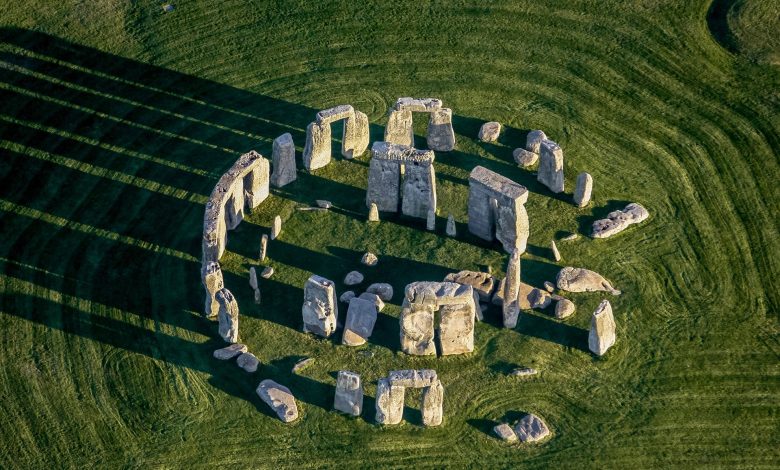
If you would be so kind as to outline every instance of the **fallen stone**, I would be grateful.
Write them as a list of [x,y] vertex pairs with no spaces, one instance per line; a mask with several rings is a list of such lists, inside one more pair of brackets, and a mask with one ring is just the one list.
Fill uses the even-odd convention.
[[481,127],[478,135],[478,139],[484,142],[494,142],[498,139],[501,129],[501,124],[497,122],[485,122]]
[[599,305],[592,315],[588,341],[590,351],[599,356],[604,355],[609,348],[613,346],[616,340],[616,326],[610,302],[604,299]]
[[592,238],[606,238],[621,232],[631,225],[640,223],[648,218],[649,214],[644,207],[637,203],[631,203],[626,206],[623,211],[614,211],[609,213],[606,219],[601,219],[594,222],[592,229]]
[[551,293],[553,292],[555,288],[554,284],[548,281],[545,281],[544,284],[544,289]]
[[230,343],[238,343],[238,322],[239,312],[237,303],[231,292],[228,289],[224,288],[217,292],[216,297],[219,307],[219,312],[218,316],[219,324],[218,331],[223,340]]
[[577,177],[575,189],[573,196],[574,205],[578,207],[583,207],[587,206],[591,198],[593,182],[592,176],[586,172],[582,172]]
[[403,167],[401,212],[405,215],[418,218],[429,219],[432,212],[435,216],[437,201],[435,170],[433,163],[435,157],[433,151],[424,151],[414,150],[420,155],[416,161],[405,162]]
[[342,293],[340,297],[339,296],[339,301],[345,303],[349,303],[352,298],[356,297],[356,295],[354,291],[347,291],[343,293]]
[[447,221],[446,230],[446,234],[451,237],[455,237],[456,235],[456,226],[454,218],[452,214],[451,213],[448,217]]
[[464,270],[457,273],[449,273],[444,279],[445,282],[453,282],[465,285],[470,285],[479,296],[479,300],[486,302],[490,300],[496,286],[496,281],[494,277],[488,273],[482,272]]
[[589,292],[604,291],[609,292],[613,295],[621,295],[620,291],[615,289],[608,280],[596,272],[581,268],[565,267],[558,273],[557,280],[557,285],[558,289],[570,292]]
[[237,365],[246,371],[246,372],[253,373],[257,371],[259,365],[259,361],[255,355],[249,352],[245,352],[237,357]]
[[509,375],[515,377],[524,377],[536,375],[539,372],[535,369],[531,368],[517,368],[510,372]]
[[571,234],[566,236],[561,239],[563,241],[571,241],[575,240],[579,238],[579,236],[577,233],[573,233]]
[[524,416],[515,426],[513,430],[522,443],[531,443],[541,441],[550,434],[550,432],[546,424],[538,417],[532,414]]
[[554,240],[552,240],[551,243],[551,249],[554,261],[556,262],[560,262],[562,258],[556,244]]
[[260,248],[259,257],[259,261],[262,262],[265,260],[267,254],[268,236],[267,234],[263,234],[261,237]]
[[378,295],[383,301],[387,302],[391,300],[393,296],[393,288],[390,284],[386,283],[374,283],[369,286],[365,291],[371,293]]
[[324,200],[316,200],[316,203],[319,208],[328,209],[330,209],[332,207],[332,203],[330,201]]
[[248,351],[248,348],[245,344],[235,343],[228,346],[214,351],[213,357],[220,360],[227,360],[231,359]]
[[261,277],[265,279],[269,279],[274,273],[274,268],[270,266],[264,268],[260,275]]
[[282,222],[281,217],[277,215],[274,219],[272,225],[270,238],[273,240],[277,238],[281,232],[282,228]]
[[531,292],[529,299],[531,308],[536,309],[542,309],[546,308],[550,305],[552,300],[548,292],[545,290],[534,288]]
[[355,416],[360,416],[362,411],[363,399],[363,392],[360,375],[353,372],[349,371],[339,371],[337,379],[334,401],[334,409]]
[[371,203],[371,204],[368,217],[368,221],[371,222],[379,222],[379,214],[376,203]]
[[312,275],[306,282],[304,286],[304,302],[302,307],[303,327],[303,332],[310,332],[326,338],[336,330],[336,321],[338,314],[338,306],[336,300],[335,286],[333,282],[318,275]]
[[558,144],[550,140],[543,140],[540,146],[540,162],[537,175],[537,180],[546,186],[554,193],[559,193],[564,191],[563,151]]
[[288,388],[269,379],[265,379],[260,383],[256,391],[258,395],[265,403],[271,407],[281,421],[288,423],[293,421],[298,418],[298,411],[294,396]]
[[389,379],[385,378],[381,378],[377,380],[375,407],[376,407],[376,414],[375,418],[377,423],[389,425],[397,424],[401,422],[404,403],[404,396],[405,388],[402,386],[392,385]]
[[385,308],[385,304],[379,296],[373,293],[365,292],[361,294],[360,293],[359,298],[373,302],[378,312],[380,312]]
[[506,442],[517,442],[518,438],[514,431],[507,423],[501,423],[493,427],[494,434],[500,439]]
[[527,168],[532,166],[538,161],[539,155],[535,153],[522,148],[518,148],[513,151],[513,158],[516,163],[524,168]]
[[285,133],[278,137],[273,141],[272,152],[272,163],[273,171],[270,178],[270,184],[276,187],[282,187],[296,180],[297,178],[295,159],[295,148],[291,134]]
[[527,137],[525,149],[536,154],[539,154],[542,141],[546,140],[547,138],[546,134],[540,130],[533,130],[528,133]]
[[371,335],[377,319],[377,309],[375,304],[371,301],[357,297],[350,300],[345,326],[342,338],[342,344],[350,346],[358,346],[364,344]]
[[368,266],[372,267],[377,265],[378,261],[378,259],[376,255],[370,252],[366,252],[362,257],[361,259],[361,263],[367,266]]
[[292,370],[292,373],[297,373],[304,369],[306,367],[314,363],[316,359],[312,358],[304,358],[300,360],[293,366]]
[[555,317],[558,319],[563,319],[568,317],[575,313],[576,308],[575,304],[571,301],[567,299],[561,299],[557,301],[555,309]]
[[438,381],[436,371],[432,369],[409,369],[407,370],[396,370],[389,373],[387,378],[391,384],[395,386],[417,388],[428,387]]
[[364,281],[364,276],[360,272],[356,271],[351,271],[345,276],[344,283],[346,285],[351,286],[359,284]]
[[444,388],[440,381],[436,380],[433,384],[423,389],[421,401],[421,408],[422,422],[424,426],[428,427],[441,425],[443,418],[443,408]]

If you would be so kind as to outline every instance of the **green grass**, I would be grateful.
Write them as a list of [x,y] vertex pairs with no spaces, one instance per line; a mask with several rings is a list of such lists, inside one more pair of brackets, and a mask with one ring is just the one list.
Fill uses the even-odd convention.
[[[683,468],[768,468],[780,462],[778,309],[780,305],[778,71],[765,47],[778,8],[769,0],[731,2],[619,1],[427,2],[182,2],[166,15],[157,2],[12,2],[0,1],[0,387],[0,466],[5,468],[238,466],[242,467],[401,466]],[[219,176],[244,152],[254,148],[269,157],[273,138],[290,131],[300,151],[306,126],[321,108],[348,102],[370,116],[372,141],[381,139],[387,107],[399,96],[434,96],[453,109],[458,150],[435,155],[440,213],[437,234],[424,231],[424,221],[389,216],[376,227],[364,223],[368,154],[351,162],[341,159],[277,191],[231,235],[223,266],[227,286],[239,297],[242,338],[263,363],[253,376],[210,356],[220,344],[214,324],[201,318],[200,241],[203,205]],[[601,360],[586,350],[588,320],[602,295],[571,295],[579,310],[561,323],[545,312],[522,314],[516,330],[501,329],[495,309],[477,327],[474,354],[436,359],[406,356],[398,350],[398,314],[402,288],[412,280],[439,280],[449,271],[490,266],[501,275],[507,257],[498,244],[481,243],[466,233],[467,173],[479,163],[528,186],[531,235],[522,267],[524,281],[540,286],[568,264],[602,272],[625,294],[611,299],[618,327],[618,344]],[[366,347],[350,348],[300,333],[301,285],[312,272],[337,280],[359,266],[369,282],[390,281],[397,290]],[[393,368],[435,367],[445,386],[445,424],[440,428],[422,429],[415,394],[408,392],[404,424],[384,429],[373,422],[375,380]],[[594,203],[577,210],[566,196],[554,197],[512,161],[511,150],[523,144],[526,130],[540,128],[564,148],[567,194],[581,170],[595,176]],[[586,233],[593,220],[630,201],[641,202],[652,214],[647,222],[611,239],[561,242],[562,264],[550,261],[549,241],[567,231]],[[553,439],[539,446],[506,446],[489,434],[493,423],[525,412],[539,413],[553,429]],[[360,372],[366,385],[365,416],[354,420],[331,411],[335,375],[340,368]],[[277,421],[253,391],[264,377],[289,385],[298,399],[302,419],[289,426]],[[274,278],[262,282],[263,305],[253,305],[246,274],[276,213],[285,219],[282,236],[268,247]],[[496,145],[475,141],[480,124],[495,119],[507,127]],[[519,365],[540,369],[538,378],[514,381],[504,374]],[[294,210],[324,197],[336,207],[326,213]],[[301,356],[317,357],[317,362],[296,376],[289,369]],[[358,261],[367,248],[379,254],[379,266],[364,269]],[[442,236],[449,212],[458,221],[458,239]],[[758,53],[733,45],[749,36]],[[423,146],[424,118],[417,120],[418,143]]]

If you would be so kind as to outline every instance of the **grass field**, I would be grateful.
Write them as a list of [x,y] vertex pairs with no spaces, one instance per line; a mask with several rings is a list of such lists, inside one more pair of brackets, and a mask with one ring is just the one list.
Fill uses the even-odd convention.
[[[780,253],[778,7],[772,0],[709,1],[607,0],[328,2],[263,1],[179,2],[166,14],[157,1],[0,2],[0,468],[106,467],[424,467],[777,468],[780,457]],[[388,107],[400,96],[433,96],[453,109],[457,150],[435,155],[440,210],[436,234],[424,230],[424,221],[389,216],[376,227],[364,223],[368,153],[350,162],[341,158],[277,191],[231,235],[223,262],[226,284],[239,297],[242,339],[263,363],[253,375],[210,357],[221,343],[214,324],[203,318],[199,266],[203,206],[218,177],[244,152],[254,149],[269,157],[273,138],[290,131],[300,152],[307,126],[319,109],[348,102],[369,116],[372,141],[381,140]],[[500,328],[497,310],[477,326],[474,354],[442,358],[408,357],[399,351],[397,318],[403,285],[414,280],[440,280],[447,272],[489,266],[501,276],[507,259],[499,245],[481,242],[466,234],[467,174],[481,164],[527,186],[531,236],[522,263],[522,279],[539,287],[565,265],[585,266],[606,275],[625,294],[612,298],[619,341],[602,360],[587,352],[587,328],[600,294],[570,295],[579,308],[574,316],[559,322],[547,312],[523,313],[515,331]],[[360,266],[368,282],[391,281],[397,294],[381,315],[369,344],[355,349],[300,333],[302,285],[312,272],[337,280]],[[393,368],[435,367],[445,387],[445,423],[440,428],[422,429],[416,394],[408,391],[404,424],[383,429],[373,421],[375,381]],[[555,197],[512,161],[511,151],[524,143],[528,129],[543,129],[564,148],[567,194]],[[611,239],[559,242],[563,263],[551,262],[548,242],[569,232],[587,233],[592,221],[635,200],[650,210],[651,219]],[[553,438],[538,446],[507,446],[489,434],[494,423],[527,412],[539,414],[552,427]],[[354,420],[331,411],[336,370],[358,371],[367,385],[363,417]],[[270,243],[268,262],[277,272],[261,285],[264,303],[254,306],[246,272],[257,263],[258,240],[278,213],[285,219],[282,237]],[[291,387],[302,417],[290,426],[279,422],[253,392],[264,377]],[[594,201],[578,210],[568,200],[580,171],[594,175]],[[476,142],[479,125],[493,119],[507,126],[497,145]],[[516,365],[540,369],[538,377],[520,381],[504,375]],[[336,206],[329,212],[305,212],[294,209],[324,197]],[[359,257],[369,248],[381,257],[377,268],[362,268]],[[449,212],[458,220],[458,238],[442,236]],[[290,367],[304,355],[317,362],[295,376]],[[424,117],[416,125],[418,144],[424,146]]]

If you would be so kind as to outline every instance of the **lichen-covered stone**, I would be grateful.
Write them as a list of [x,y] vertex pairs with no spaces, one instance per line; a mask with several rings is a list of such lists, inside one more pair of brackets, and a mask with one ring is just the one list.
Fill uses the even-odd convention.
[[599,274],[593,271],[582,268],[565,267],[558,273],[557,280],[557,285],[558,289],[570,292],[589,292],[604,291],[609,292],[613,295],[619,295],[622,293],[613,287],[609,281]]
[[296,180],[297,178],[295,156],[295,146],[291,134],[285,133],[278,137],[273,141],[272,154],[272,161],[273,171],[270,178],[270,184],[276,187],[282,187]]
[[443,420],[443,410],[444,388],[440,381],[436,380],[433,384],[423,389],[421,401],[421,412],[423,425],[428,427],[441,425]]
[[515,162],[524,168],[527,168],[532,166],[537,162],[539,157],[537,153],[532,152],[522,148],[518,148],[514,150],[512,155]]
[[342,340],[342,344],[350,346],[358,346],[364,344],[371,335],[377,318],[377,310],[376,305],[371,301],[357,297],[350,300]]
[[365,252],[361,259],[361,263],[367,266],[371,267],[376,266],[378,262],[378,258],[375,254],[370,252]]
[[385,128],[384,141],[397,144],[405,145],[410,147],[414,145],[414,137],[412,115],[411,110],[397,110],[391,108],[388,115],[388,121]]
[[298,418],[298,411],[294,396],[288,388],[279,384],[272,380],[266,379],[261,382],[256,390],[258,395],[277,415],[280,420],[286,423],[292,422]]
[[318,169],[323,167],[330,163],[331,159],[331,136],[332,138],[330,123],[320,124],[316,122],[312,122],[307,126],[306,133],[306,141],[302,158],[304,168],[310,171]]
[[594,222],[592,229],[592,238],[606,238],[621,232],[631,225],[640,223],[648,218],[649,214],[647,210],[641,205],[637,203],[630,203],[621,211],[614,211],[609,213],[606,219],[601,219]]
[[303,325],[303,331],[313,333],[325,337],[329,336],[336,330],[336,321],[338,313],[338,306],[336,300],[335,286],[333,282],[318,275],[312,275],[306,282],[304,286],[304,300],[302,309]]
[[564,191],[564,167],[563,152],[558,144],[550,140],[543,140],[540,146],[540,162],[537,176],[537,180],[546,186],[554,193],[559,193]]
[[593,178],[588,172],[582,172],[577,177],[575,189],[573,196],[573,202],[578,207],[583,207],[587,206],[591,198],[593,183]]
[[231,292],[228,289],[224,288],[216,293],[216,299],[219,305],[219,311],[218,316],[219,324],[218,331],[223,340],[230,343],[238,343],[238,332],[239,312],[237,303]]
[[436,371],[432,369],[407,369],[405,370],[397,370],[391,371],[388,375],[388,379],[392,385],[408,388],[421,388],[430,386],[439,380],[438,379]]
[[524,205],[528,197],[528,192],[525,187],[481,166],[477,166],[471,172],[469,178],[468,217],[468,227],[470,232],[477,236],[491,242],[495,238],[501,242],[504,249],[510,253],[519,248],[521,254],[525,251],[529,232],[528,217]]
[[499,135],[501,131],[501,124],[493,121],[484,123],[481,127],[478,135],[478,139],[484,142],[494,142],[498,140]]
[[442,305],[439,311],[441,318],[439,328],[439,333],[440,353],[442,356],[468,353],[474,351],[474,331],[475,309],[473,303],[468,304]]
[[376,407],[376,420],[378,424],[393,425],[401,422],[404,402],[404,394],[405,390],[403,386],[394,385],[386,378],[381,378],[377,381],[375,407]]
[[609,348],[613,346],[616,340],[616,326],[610,302],[604,299],[599,305],[592,315],[588,341],[590,351],[599,356],[604,355]]
[[532,443],[540,441],[547,437],[550,433],[550,432],[546,424],[540,418],[533,414],[529,414],[522,418],[514,427],[514,432],[522,443]]
[[362,411],[363,399],[363,390],[360,376],[354,372],[348,371],[339,371],[337,379],[334,401],[334,409],[355,416],[360,416]]

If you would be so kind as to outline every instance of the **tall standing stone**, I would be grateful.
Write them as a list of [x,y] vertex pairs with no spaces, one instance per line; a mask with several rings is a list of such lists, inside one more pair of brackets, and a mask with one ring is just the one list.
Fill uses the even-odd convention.
[[397,212],[399,205],[399,197],[401,166],[398,161],[383,158],[388,154],[388,145],[384,142],[375,142],[372,147],[372,156],[369,165],[368,185],[366,195],[366,202],[369,207],[371,203],[375,203],[380,210],[387,212]]
[[421,403],[421,407],[422,421],[424,426],[438,426],[442,424],[443,416],[443,407],[444,389],[440,381],[436,380],[433,384],[423,389]]
[[388,122],[385,128],[384,141],[392,143],[414,147],[414,137],[412,112],[408,110],[398,110],[391,108],[388,117]]
[[275,240],[280,234],[282,229],[282,222],[281,217],[278,215],[274,217],[274,218],[271,230],[271,237],[270,235],[271,240]]
[[209,262],[202,266],[201,274],[203,286],[206,292],[204,314],[208,318],[212,318],[217,316],[219,312],[219,304],[216,299],[216,293],[224,288],[224,281],[220,266],[218,262]]
[[338,312],[337,299],[334,282],[317,275],[312,275],[306,282],[304,286],[304,300],[302,308],[303,328],[303,332],[310,332],[323,337],[328,337],[335,331]]
[[452,110],[448,108],[440,108],[430,112],[429,123],[427,133],[427,144],[429,149],[437,151],[452,151],[455,147],[455,136],[452,124]]
[[363,399],[363,391],[360,376],[354,372],[348,371],[339,371],[337,381],[334,402],[334,409],[355,416],[360,416],[362,411]]
[[258,283],[256,271],[255,267],[251,267],[249,271],[249,280],[250,286],[253,290],[254,296],[254,300],[256,304],[260,304],[261,300],[261,294]]
[[408,161],[404,163],[404,167],[402,209],[402,214],[414,217],[427,219],[429,209],[436,211],[436,182],[433,164],[433,151],[428,154],[431,157],[429,161]]
[[583,207],[587,206],[591,198],[593,179],[591,175],[587,172],[583,172],[578,175],[576,182],[576,185],[573,197],[574,204],[578,207]]
[[451,213],[448,217],[447,221],[446,230],[446,234],[451,237],[455,237],[456,235],[456,228],[454,216]]
[[520,287],[520,254],[519,250],[515,250],[510,257],[507,265],[502,309],[504,327],[509,328],[515,328],[518,320],[519,312],[519,308],[518,299]]
[[558,144],[550,140],[543,140],[540,146],[540,162],[537,175],[537,180],[549,188],[552,192],[557,193],[564,191],[564,179],[563,154],[562,150]]
[[353,117],[347,118],[343,126],[342,154],[346,159],[350,159],[361,156],[367,149],[369,142],[369,125],[367,115],[355,109]]
[[375,302],[358,297],[350,299],[342,340],[342,344],[353,346],[358,346],[364,344],[371,335],[377,319],[377,307]]
[[380,424],[393,425],[401,422],[404,404],[404,396],[405,388],[402,386],[392,385],[388,378],[380,378],[377,382],[375,406],[376,406],[376,421]]
[[525,251],[529,234],[529,228],[528,217],[524,205],[528,197],[528,192],[525,187],[501,175],[481,166],[476,166],[471,172],[469,178],[468,213],[468,227],[470,232],[479,237],[489,241],[496,239],[500,241],[507,252],[511,252],[519,249],[521,253]]
[[320,124],[317,122],[313,122],[308,125],[306,132],[306,142],[303,155],[303,164],[305,169],[311,171],[325,166],[331,162],[331,129],[329,123]]
[[226,342],[233,343],[238,343],[238,333],[239,311],[237,303],[231,292],[227,289],[223,287],[216,295],[217,302],[219,303],[219,312],[218,316],[219,324],[219,334]]
[[613,346],[616,340],[616,327],[610,302],[607,300],[603,300],[594,312],[591,319],[591,324],[588,341],[590,351],[599,356],[604,355],[611,346]]
[[267,234],[263,234],[261,237],[259,255],[259,261],[262,262],[265,260],[267,254],[268,236]]
[[467,304],[442,305],[439,310],[440,318],[439,333],[440,353],[442,356],[468,353],[474,351],[474,334],[475,314],[479,307],[478,303],[474,304],[474,297],[472,293],[471,303]]
[[275,187],[282,187],[296,180],[295,146],[291,134],[285,133],[278,137],[273,141],[272,160],[273,171],[269,183]]

